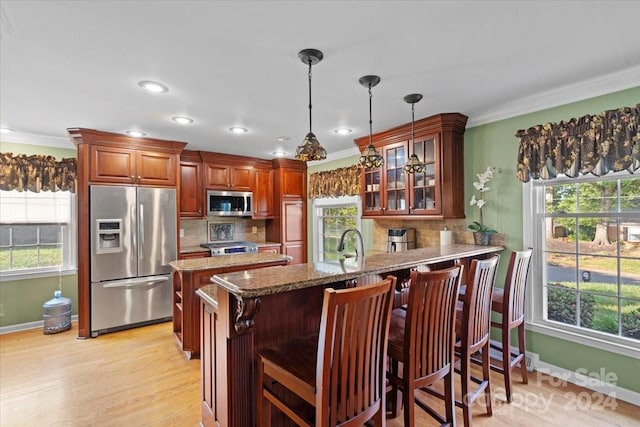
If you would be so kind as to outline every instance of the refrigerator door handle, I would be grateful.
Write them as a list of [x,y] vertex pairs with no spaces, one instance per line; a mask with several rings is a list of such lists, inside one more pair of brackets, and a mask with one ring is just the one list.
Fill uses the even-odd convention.
[[139,217],[139,221],[140,243],[140,247],[138,252],[139,254],[139,259],[143,259],[144,245],[145,241],[144,236],[145,238],[144,219],[144,215],[143,204],[139,204],[139,211],[138,213]]
[[152,276],[140,278],[128,279],[108,282],[101,286],[107,288],[128,288],[139,287],[143,285],[150,285],[158,283],[165,282],[169,280],[169,276]]
[[131,247],[132,248],[131,253],[131,259],[135,259],[135,249],[137,249],[136,234],[137,233],[135,225],[135,205],[133,205],[132,207],[131,205],[130,222]]

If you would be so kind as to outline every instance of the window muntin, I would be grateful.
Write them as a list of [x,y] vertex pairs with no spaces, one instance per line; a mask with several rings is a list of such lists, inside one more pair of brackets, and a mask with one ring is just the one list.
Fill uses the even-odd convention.
[[[360,202],[359,197],[340,197],[338,198],[323,198],[314,200],[313,220],[314,226],[314,235],[318,237],[313,239],[314,243],[314,261],[334,260],[341,256],[337,251],[340,238],[344,230],[351,228],[360,229]],[[345,239],[345,253],[355,253],[358,244],[355,233],[349,233]]]
[[0,272],[5,276],[10,276],[43,272],[74,269],[76,256],[75,247],[75,195],[69,192],[35,192],[0,191]]
[[626,338],[640,341],[640,242],[635,242],[636,231],[640,229],[640,178],[623,173],[615,177],[585,177],[574,180],[559,179],[537,182],[533,186],[533,214],[537,219],[536,234],[541,237],[538,252],[542,261],[542,284],[537,288],[541,296],[542,310],[534,310],[538,317],[533,320],[541,323],[550,322],[560,328],[613,341]]

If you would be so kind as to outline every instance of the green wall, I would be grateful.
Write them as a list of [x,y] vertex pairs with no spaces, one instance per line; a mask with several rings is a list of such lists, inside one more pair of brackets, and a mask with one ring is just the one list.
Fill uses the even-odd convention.
[[[587,114],[596,114],[606,110],[626,106],[632,106],[640,102],[640,87],[626,90],[528,114],[468,129],[465,133],[465,194],[471,196],[476,173],[483,171],[489,164],[503,169],[503,173],[493,181],[487,197],[488,203],[483,209],[485,223],[506,234],[507,254],[512,250],[521,249],[523,245],[522,184],[515,176],[517,156],[518,141],[514,135],[515,131],[543,123],[564,121]],[[615,372],[618,377],[617,386],[640,393],[640,360],[564,340],[535,332],[527,332],[527,349],[540,355],[540,359],[547,363],[572,371],[582,368],[590,372],[599,372],[602,368],[607,372]],[[477,212],[467,204],[466,215],[470,221],[476,219]],[[498,277],[504,277],[507,262],[501,262],[502,270]]]
[[[51,299],[61,280],[63,296],[72,299],[72,313],[77,315],[77,277],[75,273],[62,275],[61,279],[57,273],[50,276],[16,280],[6,280],[4,276],[0,282],[0,327],[15,325],[43,320],[43,303]],[[0,142],[0,153],[10,152],[15,155],[22,154],[30,155],[37,154],[51,155],[58,159],[76,157],[76,150],[24,144]]]
[[[476,174],[483,171],[490,165],[504,170],[490,184],[491,189],[486,196],[487,204],[483,209],[484,223],[505,234],[507,249],[503,256],[523,247],[522,184],[516,177],[516,168],[518,141],[514,135],[515,131],[548,122],[557,122],[624,106],[631,106],[640,102],[640,87],[618,92],[470,128],[465,131],[465,200],[469,200],[473,192],[472,184],[476,179]],[[572,371],[582,368],[590,372],[615,372],[618,378],[617,386],[640,393],[640,360],[542,334],[528,331],[527,336],[527,349],[540,355],[541,361]],[[357,155],[309,167],[309,173],[337,168],[357,163]],[[479,219],[477,209],[467,205],[465,212],[468,222]],[[362,229],[365,240],[372,241],[371,227],[366,226]],[[309,259],[312,259],[312,231],[308,230]],[[500,262],[499,278],[506,274],[507,262]],[[311,224],[311,209],[309,209],[309,224]]]

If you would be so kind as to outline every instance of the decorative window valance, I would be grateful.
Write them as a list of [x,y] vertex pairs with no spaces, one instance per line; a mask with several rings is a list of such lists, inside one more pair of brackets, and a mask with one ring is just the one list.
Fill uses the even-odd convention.
[[15,156],[11,153],[0,153],[0,190],[9,191],[13,190],[38,192],[43,191],[69,191],[75,194],[76,188],[76,158],[64,158],[58,162],[54,157],[46,155],[30,155],[20,154]]
[[624,107],[603,112],[597,115],[588,115],[578,118],[573,118],[567,122],[551,123],[534,126],[526,130],[518,130],[514,135],[520,139],[518,155],[517,176],[523,182],[527,182],[531,179],[551,179],[562,173],[571,178],[590,173],[600,176],[612,171],[628,170],[631,174],[640,169],[640,135],[638,131],[640,112],[640,104],[632,107]]
[[318,198],[330,197],[351,196],[359,195],[361,188],[361,168],[357,165],[356,165],[331,170],[318,172],[310,174],[309,187],[309,198],[313,199]]

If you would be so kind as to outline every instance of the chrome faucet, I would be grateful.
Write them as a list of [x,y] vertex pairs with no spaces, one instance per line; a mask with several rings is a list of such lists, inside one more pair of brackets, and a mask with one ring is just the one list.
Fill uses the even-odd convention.
[[[363,242],[363,238],[361,234],[358,230],[354,228],[351,228],[344,231],[341,236],[337,250],[339,252],[345,251],[344,250],[344,240],[346,235],[350,232],[355,232],[358,238],[360,246],[362,252],[362,258],[364,258],[365,254],[364,244]],[[356,259],[358,256],[358,250],[356,247]]]

